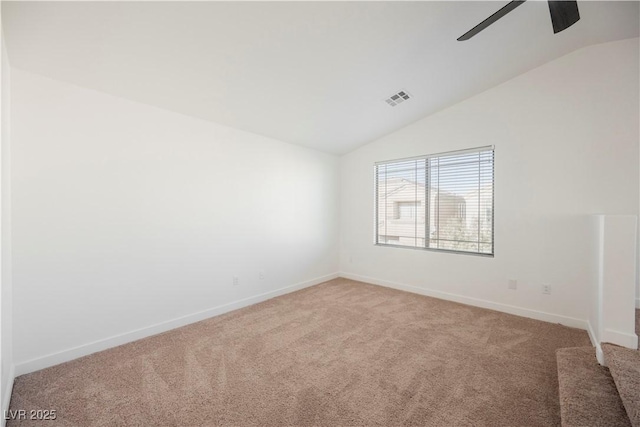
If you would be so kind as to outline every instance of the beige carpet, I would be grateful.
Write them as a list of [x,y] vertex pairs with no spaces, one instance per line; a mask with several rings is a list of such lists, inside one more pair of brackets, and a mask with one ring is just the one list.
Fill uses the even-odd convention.
[[17,378],[10,409],[56,409],[58,420],[33,424],[29,422],[9,422],[8,426],[25,425],[72,426],[332,425],[509,426],[559,426],[560,416],[555,350],[559,348],[591,345],[585,331],[346,280],[338,279],[205,321]]
[[602,347],[606,361],[617,388],[617,390],[624,406],[629,419],[634,427],[640,427],[640,351],[604,343]]
[[594,347],[580,347],[576,348],[564,348],[557,351],[560,402],[563,427],[622,427],[631,426],[624,407],[609,369],[599,364],[596,358]]

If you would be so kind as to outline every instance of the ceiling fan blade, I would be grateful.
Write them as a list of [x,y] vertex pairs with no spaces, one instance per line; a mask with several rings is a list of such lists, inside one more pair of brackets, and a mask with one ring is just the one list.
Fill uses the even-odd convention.
[[[483,21],[477,25],[456,40],[461,41],[467,40],[474,36],[510,12],[519,6],[523,4],[525,0],[513,0]],[[565,3],[563,2],[553,2],[556,3]]]
[[554,34],[562,31],[574,24],[580,19],[578,8],[577,1],[554,1],[550,0],[548,1]]

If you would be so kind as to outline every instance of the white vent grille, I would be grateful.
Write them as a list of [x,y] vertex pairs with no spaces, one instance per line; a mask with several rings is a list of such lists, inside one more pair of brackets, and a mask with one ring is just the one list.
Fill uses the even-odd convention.
[[389,105],[393,107],[398,105],[405,101],[410,99],[411,95],[406,91],[402,90],[397,93],[393,95],[386,99],[385,98],[385,102]]

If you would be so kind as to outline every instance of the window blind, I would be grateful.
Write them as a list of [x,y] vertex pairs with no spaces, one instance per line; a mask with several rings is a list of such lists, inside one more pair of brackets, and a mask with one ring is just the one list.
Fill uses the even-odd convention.
[[483,147],[468,150],[430,155],[398,160],[375,163],[375,244],[490,255],[494,254],[494,147]]

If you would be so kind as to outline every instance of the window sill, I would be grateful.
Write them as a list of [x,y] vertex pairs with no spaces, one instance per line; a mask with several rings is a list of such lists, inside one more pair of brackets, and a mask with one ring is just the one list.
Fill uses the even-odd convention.
[[433,252],[452,254],[458,254],[476,256],[488,258],[493,258],[496,256],[493,254],[489,254],[473,252],[461,251],[444,249],[428,248],[419,247],[411,246],[398,245],[378,243],[374,243],[374,246],[383,247],[399,248]]

